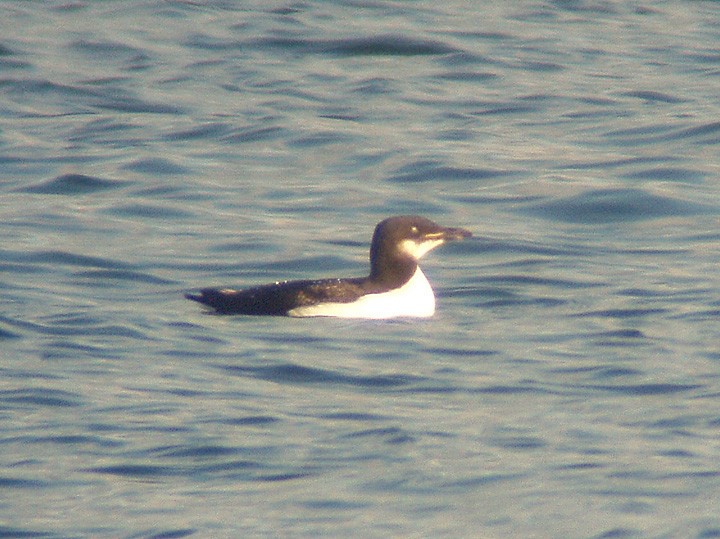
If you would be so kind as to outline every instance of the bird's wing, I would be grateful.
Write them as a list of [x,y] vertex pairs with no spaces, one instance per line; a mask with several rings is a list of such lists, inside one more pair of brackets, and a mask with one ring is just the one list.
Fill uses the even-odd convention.
[[186,294],[187,298],[204,304],[214,309],[221,314],[274,315],[286,315],[289,310],[297,307],[314,305],[327,302],[346,303],[354,301],[367,292],[362,287],[363,279],[325,279],[321,280],[308,280],[284,282],[260,286],[243,290],[223,289],[202,289],[199,294]]

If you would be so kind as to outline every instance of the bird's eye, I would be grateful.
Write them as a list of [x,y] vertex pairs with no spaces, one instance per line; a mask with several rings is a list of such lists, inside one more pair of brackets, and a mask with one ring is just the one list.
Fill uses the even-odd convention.
[[417,227],[412,225],[411,232],[414,236],[418,236],[419,235],[419,231]]

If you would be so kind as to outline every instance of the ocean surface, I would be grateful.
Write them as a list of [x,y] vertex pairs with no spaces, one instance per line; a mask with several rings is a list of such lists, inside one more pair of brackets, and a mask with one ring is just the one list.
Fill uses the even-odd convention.
[[[406,1],[206,1],[0,2],[0,537],[411,537],[720,538],[720,3],[707,1],[410,2]],[[365,275],[372,228],[384,217],[410,213],[474,231],[473,239],[440,247],[425,258],[423,268],[437,293],[434,319],[379,321],[212,316],[182,295],[206,286],[242,287],[285,279]]]

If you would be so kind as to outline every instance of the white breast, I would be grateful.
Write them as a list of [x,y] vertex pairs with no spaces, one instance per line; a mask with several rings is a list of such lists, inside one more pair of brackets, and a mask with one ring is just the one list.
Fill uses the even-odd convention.
[[377,319],[382,319],[398,317],[431,317],[435,311],[435,299],[433,291],[423,272],[418,267],[412,278],[403,286],[385,293],[369,294],[351,303],[325,303],[311,306],[295,308],[288,312],[289,316],[300,317],[326,316],[331,317]]

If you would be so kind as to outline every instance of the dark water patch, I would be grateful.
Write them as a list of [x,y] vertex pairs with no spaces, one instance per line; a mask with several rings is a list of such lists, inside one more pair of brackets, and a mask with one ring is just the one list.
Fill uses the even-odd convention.
[[633,91],[620,94],[627,97],[631,97],[640,99],[649,103],[655,102],[673,104],[685,102],[683,100],[665,93],[654,91],[644,91],[640,90],[638,91]]
[[4,57],[17,55],[18,53],[6,45],[0,44],[0,57]]
[[183,41],[183,46],[211,51],[224,51],[234,49],[241,49],[245,44],[236,40],[226,39],[220,38],[206,34],[195,33]]
[[29,406],[34,407],[39,406],[51,408],[72,408],[81,406],[81,400],[79,395],[74,393],[48,388],[35,387],[0,391],[0,403],[6,404],[16,408],[19,405],[23,407]]
[[49,435],[47,436],[19,436],[11,438],[5,438],[1,443],[45,444],[60,445],[97,446],[95,447],[108,448],[121,447],[125,443],[95,436],[79,435]]
[[52,532],[32,530],[25,528],[20,528],[0,525],[0,538],[16,539],[31,538],[59,538],[64,536]]
[[562,71],[566,69],[563,65],[553,62],[530,61],[522,62],[522,68],[529,71],[553,73]]
[[718,309],[712,309],[698,310],[694,312],[690,312],[672,317],[679,320],[696,321],[711,320],[715,320],[720,319],[720,308]]
[[527,115],[538,112],[538,108],[533,105],[517,103],[509,103],[504,105],[492,105],[479,110],[473,111],[470,114],[477,116],[493,116],[500,115],[498,116],[517,115]]
[[16,69],[20,70],[29,68],[33,66],[32,63],[14,58],[4,57],[0,56],[0,72],[5,72],[9,70]]
[[579,462],[577,463],[573,463],[554,466],[553,469],[562,471],[567,470],[573,471],[578,470],[592,470],[599,469],[605,467],[605,465],[593,462]]
[[448,129],[439,131],[435,137],[436,140],[453,141],[465,141],[472,140],[476,137],[476,133],[469,129]]
[[[101,346],[95,346],[70,342],[66,340],[55,340],[48,343],[39,356],[45,360],[76,359],[82,357],[95,359],[102,358],[106,359],[110,358],[114,358],[118,359],[122,357],[122,353],[118,351],[113,352]],[[56,333],[63,337],[67,337],[66,332],[61,330]],[[91,334],[91,331],[87,331],[86,334]],[[77,333],[83,334],[86,332],[78,332]]]
[[679,182],[686,183],[696,183],[701,182],[705,179],[706,174],[700,171],[694,170],[688,168],[674,167],[660,167],[629,173],[624,175],[625,178],[632,179]]
[[[180,115],[186,113],[183,109],[176,105],[170,105],[166,103],[159,103],[128,96],[113,95],[107,97],[101,96],[88,103],[97,108],[118,112],[133,113]],[[111,94],[113,93],[110,89],[107,93]]]
[[106,214],[124,217],[131,217],[153,219],[177,219],[193,217],[192,212],[174,207],[161,206],[136,203],[138,204],[120,205],[103,210]]
[[128,132],[133,131],[140,133],[141,127],[131,123],[107,119],[102,119],[89,122],[73,130],[73,134],[68,137],[69,141],[77,143],[105,145],[112,147],[121,147],[125,148],[140,145],[140,138],[128,138],[125,136]]
[[569,375],[589,373],[593,378],[602,380],[607,379],[613,379],[621,377],[628,377],[641,375],[643,371],[637,369],[633,369],[621,367],[593,366],[586,367],[566,367],[551,369],[549,369],[549,372],[567,374]]
[[258,482],[267,482],[271,483],[280,482],[291,481],[308,478],[313,476],[314,474],[307,472],[303,473],[286,473],[274,474],[260,475],[250,478]]
[[[646,344],[642,338],[635,338],[637,337],[630,338],[614,335],[611,333],[608,335],[598,335],[593,342],[594,345],[600,347],[618,347],[627,348],[635,346],[640,346]],[[636,331],[635,329],[630,331]]]
[[312,511],[334,511],[357,510],[369,508],[371,507],[371,503],[353,502],[345,500],[329,499],[318,499],[316,500],[311,500],[300,503],[301,506]]
[[160,185],[154,185],[136,190],[132,193],[140,198],[159,199],[168,199],[189,201],[192,200],[208,200],[208,198],[201,195],[194,195],[188,192],[181,185],[162,184]]
[[386,416],[370,413],[348,412],[341,412],[337,413],[333,413],[320,416],[324,419],[348,421],[372,421],[387,420]]
[[697,126],[688,127],[664,124],[653,124],[632,128],[609,131],[602,136],[624,147],[630,147],[644,145],[652,145],[665,142],[682,141],[688,141],[700,144],[720,144],[720,122],[713,121]]
[[1,327],[0,328],[0,340],[3,340],[16,339],[21,337],[21,335],[10,331]]
[[161,285],[174,283],[172,281],[141,272],[126,270],[111,270],[102,269],[74,273],[74,276],[103,281],[115,281],[119,280],[124,281],[141,282],[149,284],[156,284]]
[[623,329],[613,331],[601,332],[594,335],[595,337],[604,338],[634,339],[642,339],[647,338],[642,331],[635,329]]
[[637,221],[670,216],[687,216],[708,213],[716,213],[708,206],[651,194],[641,189],[602,189],[588,191],[572,197],[526,206],[518,211],[542,218],[574,223],[594,224]]
[[[317,131],[311,134],[295,138],[287,142],[288,147],[301,148],[313,148],[327,145],[349,143],[357,139],[357,137],[334,131]],[[316,208],[312,208],[312,211],[316,211]]]
[[121,167],[122,169],[143,174],[158,175],[172,175],[187,174],[191,172],[190,168],[175,164],[164,158],[157,157],[149,158],[139,159]]
[[585,388],[591,390],[598,390],[630,396],[644,396],[669,395],[701,389],[704,386],[697,384],[680,384],[659,383],[655,384],[612,385],[580,385],[579,388]]
[[[558,10],[567,12],[594,15],[608,15],[617,13],[617,9],[614,5],[601,2],[587,2],[575,0],[554,0],[548,4],[554,6]],[[548,12],[544,12],[544,14],[549,16],[551,12],[549,10]],[[537,11],[534,15],[540,15]]]
[[411,442],[415,441],[415,437],[409,434],[402,429],[397,427],[383,427],[385,428],[369,429],[349,433],[343,436],[343,438],[353,439],[362,438],[379,438],[384,439],[386,443],[395,444]]
[[457,82],[475,82],[473,83],[484,82],[494,79],[498,77],[497,73],[468,71],[456,71],[452,72],[448,72],[435,75],[434,78],[437,78],[441,80]]
[[392,81],[385,78],[375,77],[373,78],[365,79],[355,85],[353,89],[354,93],[362,94],[364,96],[385,96],[397,93]]
[[607,531],[601,533],[593,537],[593,539],[624,539],[629,538],[640,537],[641,535],[638,529],[617,527]]
[[678,138],[686,138],[705,137],[709,135],[717,136],[720,135],[720,121],[714,121],[716,122],[711,122],[698,126],[685,129],[678,133]]
[[489,440],[488,444],[505,449],[514,450],[532,450],[541,448],[546,446],[548,444],[538,437],[528,436],[500,436]]
[[[499,352],[491,350],[465,349],[446,346],[447,347],[431,347],[426,349],[427,353],[433,354],[446,355],[458,357],[465,357],[469,358],[478,357],[486,357],[495,355]],[[442,297],[447,297],[444,293]]]
[[483,487],[497,483],[516,480],[521,480],[524,476],[521,474],[499,473],[488,473],[490,474],[477,475],[453,481],[448,481],[440,483],[440,486],[443,490],[449,488],[451,489],[458,488],[464,491],[469,488],[474,488]]
[[182,470],[173,466],[144,465],[138,464],[121,464],[107,466],[87,468],[84,471],[97,474],[118,476],[134,478],[145,478],[149,479],[156,478],[160,479],[166,477],[179,475]]
[[627,319],[647,317],[647,316],[666,313],[669,309],[659,308],[638,308],[634,309],[612,309],[592,311],[588,311],[579,313],[575,313],[569,316],[578,317],[593,317],[608,318]]
[[49,483],[45,481],[34,479],[18,478],[4,477],[0,476],[0,488],[25,489],[32,489],[43,488],[49,486]]
[[38,251],[30,253],[5,251],[0,251],[0,256],[9,260],[34,263],[44,263],[54,265],[61,265],[115,269],[128,269],[130,266],[126,263],[115,260],[83,255],[62,251],[54,251]]
[[164,136],[163,138],[168,141],[188,141],[213,139],[223,137],[230,131],[231,127],[229,124],[217,122],[209,123],[185,130],[174,131]]
[[485,394],[498,394],[507,395],[533,393],[541,395],[546,394],[554,394],[554,392],[550,390],[532,385],[489,385],[491,386],[482,387],[475,389],[474,392]]
[[219,422],[226,425],[237,426],[261,426],[270,425],[279,421],[279,419],[271,416],[244,416],[246,417],[226,418],[219,421]]
[[[624,296],[638,298],[665,298],[669,295],[667,291],[659,291],[640,288],[629,288],[627,289],[623,289],[616,292],[617,296]],[[708,293],[711,291],[707,290],[708,291],[702,291]]]
[[118,57],[125,58],[129,56],[135,56],[143,53],[140,50],[119,42],[101,41],[92,41],[84,39],[78,39],[68,45],[79,52],[87,53],[93,56],[102,56],[107,58]]
[[272,140],[277,140],[285,137],[288,132],[285,128],[279,127],[272,127],[256,128],[244,128],[235,130],[226,135],[221,138],[222,141],[230,143],[248,143]]
[[282,384],[333,384],[372,388],[391,388],[404,386],[422,379],[421,378],[401,375],[369,376],[354,376],[342,374],[338,372],[325,369],[306,367],[294,364],[287,363],[282,365],[253,367],[237,366],[220,366],[225,371],[243,376],[250,377]]
[[674,158],[665,156],[660,156],[656,157],[638,157],[615,159],[609,159],[580,162],[573,162],[566,164],[555,165],[559,170],[573,169],[580,170],[597,168],[602,169],[636,166],[637,165],[651,165],[657,163],[664,163],[675,160]]
[[66,174],[41,183],[24,188],[19,189],[20,192],[40,194],[75,195],[92,193],[122,187],[128,184],[128,182],[113,180],[109,180],[81,174]]
[[[42,79],[27,79],[29,78],[17,79],[4,78],[0,80],[0,88],[4,88],[7,93],[12,94],[27,98],[28,94],[36,97],[43,96],[47,97],[52,95],[61,98],[84,98],[90,100],[97,98],[97,93],[93,90],[81,86],[61,84]],[[34,113],[29,113],[31,118]]]
[[478,304],[486,308],[499,308],[525,306],[539,306],[548,308],[563,305],[568,303],[569,301],[555,298],[524,297],[516,295],[508,295],[509,297],[505,299],[500,299],[485,301]]
[[129,536],[132,537],[146,537],[149,539],[177,539],[196,534],[199,530],[192,528],[181,528],[179,529],[173,529],[159,532],[147,530],[136,536]]
[[237,454],[238,450],[234,448],[215,445],[202,445],[198,446],[174,446],[162,447],[151,450],[149,453],[165,458],[189,458],[196,459],[200,458],[217,457]]
[[605,137],[612,138],[633,140],[636,139],[646,139],[671,133],[676,137],[677,129],[676,125],[660,124],[647,124],[634,127],[614,130],[604,134]]
[[[100,325],[99,321],[90,319],[86,325],[67,324],[63,321],[62,317],[50,319],[45,323],[37,323],[24,320],[18,320],[0,316],[0,321],[12,326],[28,330],[35,333],[65,337],[81,335],[86,336],[96,336],[100,335],[131,338],[135,339],[146,340],[150,338],[140,332],[120,325]],[[100,349],[87,348],[86,351],[90,352]],[[67,357],[67,352],[60,354],[60,357]],[[58,351],[51,351],[49,358]],[[83,348],[79,348],[75,350],[80,350]],[[67,345],[62,346],[67,348]]]
[[515,286],[532,286],[551,287],[563,289],[579,289],[599,287],[605,285],[600,283],[587,281],[563,279],[539,277],[535,277],[523,275],[512,275],[498,275],[482,277],[475,277],[468,279],[469,282],[481,284],[483,283],[504,284]]
[[273,48],[295,53],[310,54],[325,54],[354,57],[365,56],[423,56],[442,55],[459,52],[457,48],[440,42],[397,35],[382,35],[380,36],[319,40],[287,37],[264,38],[248,43],[252,46],[260,48]]
[[479,180],[511,176],[516,173],[513,171],[485,168],[459,167],[452,167],[441,164],[435,161],[420,161],[399,168],[394,175],[389,177],[388,180],[395,183],[415,183],[439,181],[456,181]]

